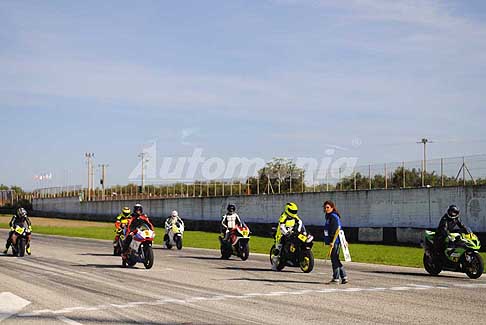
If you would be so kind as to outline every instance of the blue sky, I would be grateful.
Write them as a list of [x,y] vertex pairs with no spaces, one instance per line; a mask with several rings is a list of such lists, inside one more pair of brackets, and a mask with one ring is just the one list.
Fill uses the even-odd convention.
[[[109,163],[109,183],[126,183],[128,175],[137,163],[137,155],[148,142],[156,140],[160,156],[190,155],[195,147],[202,147],[208,156],[241,157],[305,156],[319,158],[330,144],[349,148],[345,155],[359,157],[358,164],[421,159],[421,147],[414,142],[425,136],[436,142],[429,146],[429,156],[436,157],[486,153],[486,137],[483,129],[486,122],[486,4],[482,1],[387,1],[383,0],[325,1],[262,0],[258,1],[125,1],[0,1],[0,120],[3,133],[0,182],[32,188],[34,174],[50,171],[54,176],[52,185],[65,183],[67,173],[71,184],[85,184],[84,151],[96,152],[96,163]],[[362,143],[359,147],[350,145],[357,139]],[[193,134],[186,140],[182,135]]]

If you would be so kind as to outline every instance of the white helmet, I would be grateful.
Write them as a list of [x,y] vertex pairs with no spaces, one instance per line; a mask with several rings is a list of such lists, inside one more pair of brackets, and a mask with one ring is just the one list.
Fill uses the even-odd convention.
[[171,216],[174,217],[178,217],[178,212],[175,210],[174,209],[171,213]]

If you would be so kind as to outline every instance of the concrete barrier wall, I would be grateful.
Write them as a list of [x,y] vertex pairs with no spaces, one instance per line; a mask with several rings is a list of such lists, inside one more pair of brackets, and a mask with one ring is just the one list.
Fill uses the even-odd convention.
[[[353,228],[381,228],[385,227],[402,228],[435,228],[450,204],[455,204],[462,210],[462,220],[476,232],[486,232],[486,186],[382,190],[370,190],[289,194],[273,195],[165,199],[140,201],[151,218],[164,218],[175,208],[185,219],[219,221],[228,203],[236,203],[240,216],[248,223],[275,223],[286,202],[292,201],[297,203],[300,209],[299,214],[307,225],[323,225],[322,203],[326,200],[334,201],[341,213],[344,226]],[[87,216],[114,215],[118,214],[122,206],[133,206],[137,201],[113,201],[81,202],[76,198],[59,198],[57,199],[34,199],[33,204],[34,210],[39,213],[43,212],[64,215],[83,215]],[[405,232],[398,236],[408,236]]]

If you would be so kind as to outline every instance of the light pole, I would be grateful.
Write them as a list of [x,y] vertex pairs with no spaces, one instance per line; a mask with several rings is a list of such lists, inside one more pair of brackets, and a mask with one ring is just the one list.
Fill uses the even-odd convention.
[[110,166],[107,164],[101,164],[97,166],[101,168],[101,176],[100,183],[102,187],[102,200],[106,199],[105,198],[105,194],[106,178],[106,168]]
[[86,152],[85,154],[85,158],[87,162],[88,166],[88,179],[87,200],[90,201],[91,199],[91,190],[93,186],[93,182],[92,177],[93,173],[92,168],[92,160],[94,157],[94,153],[90,153]]
[[427,158],[426,151],[426,147],[427,143],[434,143],[426,138],[422,138],[420,142],[416,142],[419,144],[423,144],[423,152],[422,171],[422,187],[426,186],[425,185],[426,168]]
[[144,190],[144,168],[145,162],[148,162],[149,160],[148,154],[145,152],[143,152],[138,155],[138,156],[141,160],[141,191],[143,194]]

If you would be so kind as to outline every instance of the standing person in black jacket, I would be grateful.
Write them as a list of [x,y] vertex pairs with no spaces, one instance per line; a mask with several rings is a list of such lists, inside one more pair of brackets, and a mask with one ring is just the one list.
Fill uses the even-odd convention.
[[450,205],[447,212],[441,219],[435,235],[434,242],[434,246],[435,254],[442,257],[445,249],[445,240],[448,236],[450,232],[457,228],[467,233],[471,232],[469,228],[464,224],[462,222],[459,217],[460,211],[455,205]]
[[323,205],[324,210],[325,214],[324,237],[325,244],[329,245],[331,250],[330,255],[332,266],[333,271],[333,275],[330,283],[339,283],[341,277],[341,283],[344,284],[348,283],[348,278],[343,266],[339,258],[340,248],[341,243],[340,242],[339,234],[342,229],[341,220],[340,215],[336,208],[335,204],[331,201],[325,201]]

